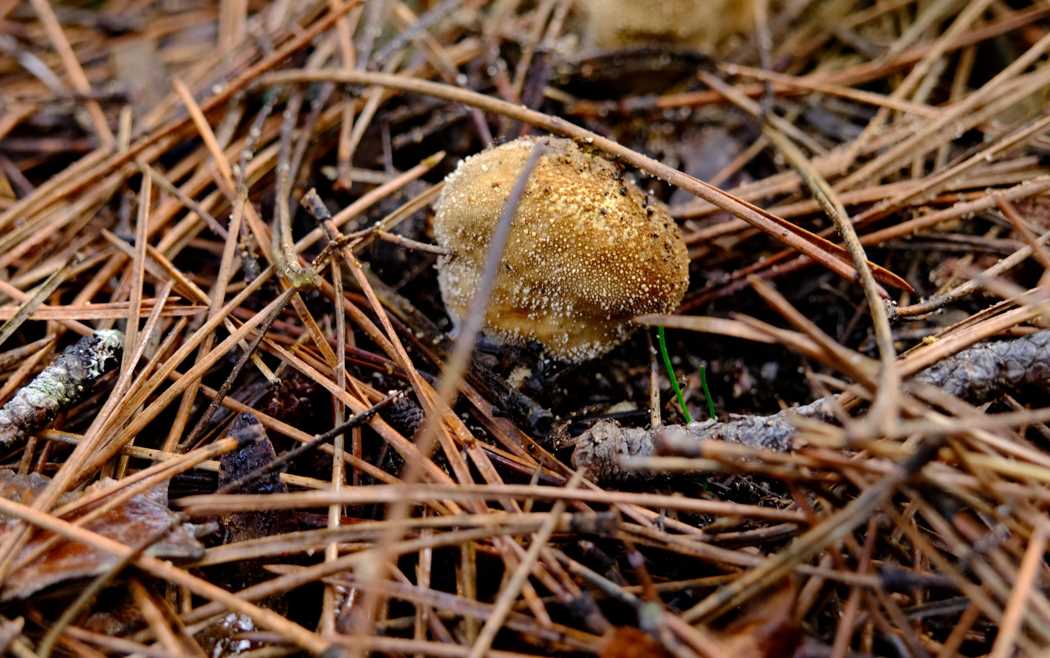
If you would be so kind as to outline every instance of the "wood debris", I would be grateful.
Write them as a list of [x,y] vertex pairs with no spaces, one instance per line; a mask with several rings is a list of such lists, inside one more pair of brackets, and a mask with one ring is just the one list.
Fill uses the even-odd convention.
[[123,345],[123,333],[112,330],[102,330],[82,338],[65,350],[27,385],[19,389],[15,395],[0,408],[0,449],[7,450],[17,447],[36,432],[46,427],[63,411],[85,397],[99,379],[118,364]]
[[[646,477],[646,471],[623,469],[622,460],[642,459],[656,455],[698,455],[700,442],[712,440],[734,442],[757,449],[784,452],[794,449],[793,441],[798,429],[798,419],[811,419],[827,422],[835,420],[835,400],[829,396],[807,404],[791,407],[769,416],[730,414],[726,420],[710,420],[682,425],[673,424],[656,428],[624,428],[614,421],[601,421],[574,439],[573,464],[579,468],[588,468],[597,481],[605,481],[635,476]],[[941,361],[916,375],[915,381],[938,387],[947,393],[974,403],[981,403],[1026,386],[1044,390],[1050,385],[1050,331],[1040,331],[1015,339],[980,344]]]

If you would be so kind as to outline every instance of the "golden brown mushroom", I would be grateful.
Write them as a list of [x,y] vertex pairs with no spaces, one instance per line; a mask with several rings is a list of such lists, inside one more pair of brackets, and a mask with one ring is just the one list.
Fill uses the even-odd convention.
[[579,0],[583,10],[587,43],[598,48],[620,48],[633,45],[652,44],[685,46],[711,52],[729,36],[750,31],[754,18],[754,0],[661,0],[654,2],[646,0]]
[[438,243],[452,252],[438,261],[439,281],[446,308],[455,322],[466,314],[482,271],[488,245],[504,204],[537,139],[543,142],[546,150],[531,175],[516,212],[485,321],[486,332],[512,342],[540,341],[551,356],[568,361],[580,361],[598,356],[626,339],[633,329],[631,319],[639,314],[669,312],[679,304],[688,284],[688,254],[678,228],[664,208],[625,179],[617,166],[566,139],[524,137],[465,159],[448,178],[436,205],[435,233]]

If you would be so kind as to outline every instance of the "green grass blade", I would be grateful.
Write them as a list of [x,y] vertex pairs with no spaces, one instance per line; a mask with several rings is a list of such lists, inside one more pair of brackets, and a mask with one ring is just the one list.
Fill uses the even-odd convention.
[[670,380],[682,413],[687,423],[691,423],[693,419],[689,411],[686,406],[685,400],[672,365],[671,359],[666,344],[665,331],[663,326],[657,326],[657,333],[659,349],[666,370]]

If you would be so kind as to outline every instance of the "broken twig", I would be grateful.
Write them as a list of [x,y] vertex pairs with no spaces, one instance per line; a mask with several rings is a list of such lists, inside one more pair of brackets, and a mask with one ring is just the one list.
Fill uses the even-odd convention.
[[83,398],[97,380],[117,364],[123,343],[123,334],[116,330],[100,330],[82,338],[68,348],[35,378],[17,392],[11,400],[0,409],[0,449],[8,450],[23,442],[31,435],[50,424],[58,414]]
[[[796,426],[792,419],[801,417],[827,421],[833,420],[834,397],[824,397],[808,404],[792,407],[771,415],[732,415],[725,421],[712,420],[652,429],[622,427],[614,421],[600,421],[577,437],[572,463],[579,468],[586,467],[596,480],[613,480],[639,475],[645,472],[624,470],[620,458],[643,458],[658,454],[682,454],[689,446],[705,440],[721,440],[779,452],[792,450]],[[979,344],[925,369],[915,376],[916,381],[938,387],[951,395],[977,403],[987,401],[1002,393],[1023,386],[1047,387],[1050,383],[1050,331],[1042,331],[1012,340]]]

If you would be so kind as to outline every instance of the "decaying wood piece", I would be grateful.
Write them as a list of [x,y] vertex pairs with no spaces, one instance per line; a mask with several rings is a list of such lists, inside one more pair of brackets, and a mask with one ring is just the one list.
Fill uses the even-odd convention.
[[1050,330],[1034,333],[1014,340],[984,343],[974,346],[936,364],[919,373],[916,378],[921,381],[941,388],[952,395],[977,403],[986,401],[1014,388],[1023,386],[1048,387],[1050,381]]
[[[649,457],[659,452],[681,453],[678,448],[704,440],[720,440],[739,443],[752,447],[783,452],[790,450],[796,427],[791,418],[803,417],[829,421],[834,420],[831,398],[822,398],[808,404],[793,407],[771,415],[730,415],[727,420],[696,422],[685,425],[668,425],[658,429],[626,428],[613,421],[600,421],[578,437],[572,460],[576,467],[586,467],[596,480],[613,480],[638,474],[621,468],[621,457]],[[931,366],[915,376],[915,380],[938,387],[955,396],[978,403],[1022,386],[1050,387],[1050,329],[1012,340],[979,344]]]
[[[234,420],[230,435],[242,441],[242,447],[221,457],[219,484],[220,488],[235,483],[242,478],[267,466],[276,459],[275,450],[263,427],[252,413],[242,413]],[[223,519],[228,542],[244,541],[281,532],[281,513],[261,509],[257,512],[231,514]],[[282,467],[260,476],[244,486],[236,489],[231,493],[246,493],[259,494],[284,493],[288,490],[280,479]]]
[[[241,442],[240,448],[220,457],[219,491],[234,493],[267,494],[288,492],[280,477],[285,465],[275,466],[276,452],[268,435],[256,416],[251,413],[240,413],[233,422],[228,434]],[[261,502],[259,510],[222,515],[219,521],[224,532],[224,544],[243,542],[283,533],[288,529],[288,513],[282,511],[268,510]],[[237,590],[256,584],[266,578],[266,573],[257,561],[248,560],[233,565],[222,573],[221,579],[226,587]],[[218,623],[220,629],[219,636],[228,636],[230,628],[251,624],[251,620],[243,615],[232,614]],[[284,604],[273,598],[267,605],[280,609]]]
[[8,450],[24,442],[27,438],[51,423],[61,411],[82,400],[98,379],[117,364],[123,347],[123,334],[117,330],[100,330],[82,338],[64,351],[46,368],[28,384],[20,389],[0,410],[0,450]]

